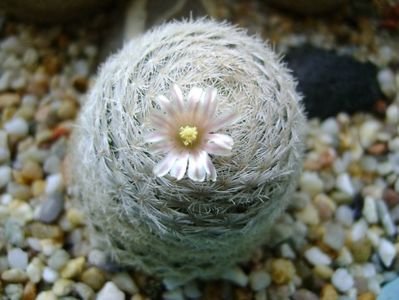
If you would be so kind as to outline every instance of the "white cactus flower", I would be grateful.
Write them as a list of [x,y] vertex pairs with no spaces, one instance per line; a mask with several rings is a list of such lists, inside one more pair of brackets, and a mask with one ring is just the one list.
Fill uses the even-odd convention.
[[220,116],[216,116],[217,102],[216,97],[218,92],[213,88],[209,88],[205,91],[196,87],[192,88],[189,94],[187,103],[185,103],[181,89],[175,84],[172,89],[173,102],[162,95],[157,98],[158,102],[165,114],[157,113],[153,113],[150,117],[151,125],[155,130],[147,135],[145,139],[146,143],[153,143],[152,149],[156,152],[166,153],[166,155],[154,168],[154,175],[161,177],[169,173],[170,175],[178,180],[182,179],[187,172],[188,177],[194,181],[202,182],[207,178],[215,182],[217,176],[216,170],[208,154],[226,156],[231,155],[231,151],[233,146],[233,140],[229,135],[216,133],[220,129],[233,123],[237,120],[237,114],[230,112]]

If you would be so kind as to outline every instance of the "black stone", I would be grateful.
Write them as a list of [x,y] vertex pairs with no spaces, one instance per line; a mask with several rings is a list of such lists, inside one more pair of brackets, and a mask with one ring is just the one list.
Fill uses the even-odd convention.
[[308,117],[318,117],[322,119],[333,116],[341,112],[353,113],[363,111],[368,112],[372,112],[376,101],[384,98],[377,81],[377,67],[370,63],[363,63],[355,60],[353,57],[345,55],[339,55],[334,52],[315,48],[308,46],[295,48],[288,52],[285,59],[298,81],[298,90],[304,97],[304,104]]

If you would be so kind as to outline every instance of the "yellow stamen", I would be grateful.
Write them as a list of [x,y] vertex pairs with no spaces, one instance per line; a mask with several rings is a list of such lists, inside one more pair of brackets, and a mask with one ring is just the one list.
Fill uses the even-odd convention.
[[188,126],[180,127],[180,130],[179,135],[184,145],[187,146],[192,144],[197,140],[198,134],[197,128],[194,126],[190,126],[186,125]]

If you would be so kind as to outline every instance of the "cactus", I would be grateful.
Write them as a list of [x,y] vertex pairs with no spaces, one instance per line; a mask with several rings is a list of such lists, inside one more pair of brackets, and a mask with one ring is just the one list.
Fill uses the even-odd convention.
[[[202,19],[195,21],[183,21],[163,25],[129,42],[103,65],[86,103],[84,103],[73,138],[72,148],[73,178],[93,229],[115,260],[121,264],[138,268],[161,277],[207,278],[219,276],[227,267],[248,259],[254,249],[263,243],[274,220],[288,204],[301,168],[305,121],[300,98],[295,90],[295,82],[278,56],[261,39],[248,36],[244,30],[227,24]],[[210,156],[218,176],[211,179],[193,181],[189,176],[176,178],[165,173],[160,177],[154,175],[154,168],[165,155],[153,151],[145,136],[151,130],[151,114],[162,113],[157,96],[164,95],[173,101],[173,86],[180,86],[183,98],[187,98],[192,90],[215,91],[218,105],[215,114],[219,117],[225,112],[233,111],[239,118],[233,123],[220,129],[220,133],[228,135],[234,142],[229,156]],[[197,136],[191,127],[181,127],[187,146]],[[206,95],[200,93],[197,100]]]

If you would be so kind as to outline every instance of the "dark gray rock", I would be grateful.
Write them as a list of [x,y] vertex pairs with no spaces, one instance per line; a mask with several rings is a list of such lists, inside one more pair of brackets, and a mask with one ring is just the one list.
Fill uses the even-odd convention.
[[304,95],[304,103],[308,117],[318,117],[323,119],[332,116],[334,116],[340,112],[352,113],[362,111],[373,111],[374,106],[376,101],[384,98],[377,81],[377,70],[376,66],[370,63],[360,63],[350,56],[338,55],[331,51],[305,46],[304,47],[294,48],[286,55],[285,59],[298,81],[298,90]]

